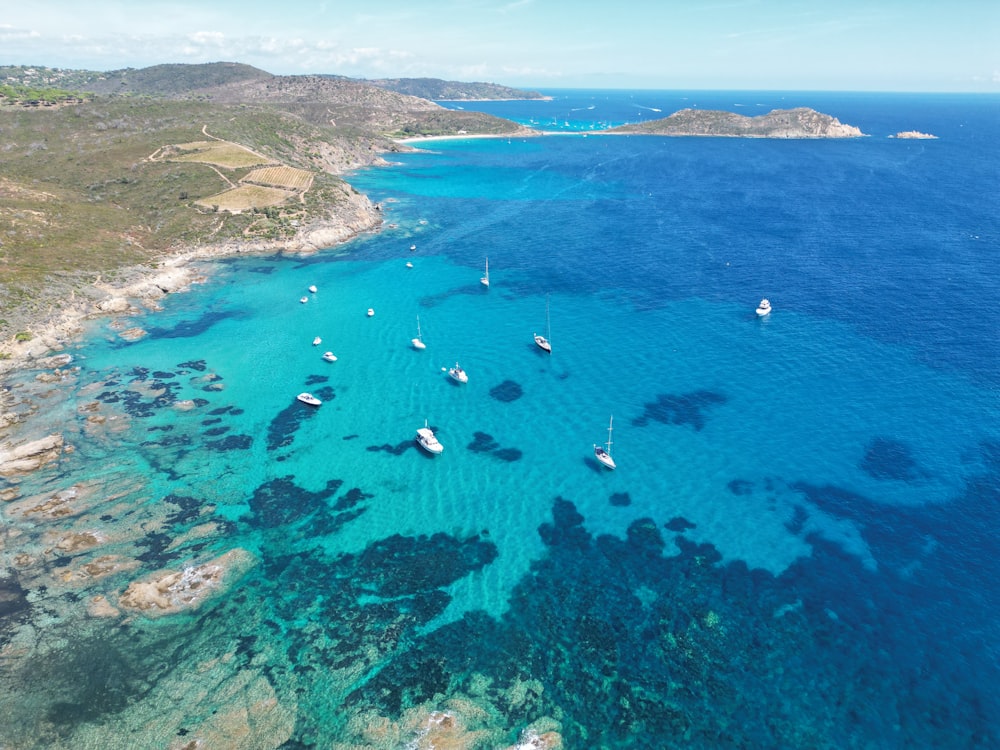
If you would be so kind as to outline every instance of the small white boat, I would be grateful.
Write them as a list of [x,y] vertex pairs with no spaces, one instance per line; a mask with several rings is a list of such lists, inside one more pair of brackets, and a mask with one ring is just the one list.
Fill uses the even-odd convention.
[[490,284],[489,273],[488,257],[487,256],[485,267],[485,273],[483,277],[481,277],[480,282],[485,287],[489,288]]
[[308,297],[304,296],[299,299],[300,303],[304,304],[308,302]]
[[316,336],[313,340],[312,344],[314,345],[312,346],[317,346],[322,343],[322,339],[318,336]]
[[368,308],[367,312],[367,316],[372,318],[375,314],[375,313],[373,308]]
[[409,247],[410,251],[414,251],[416,250],[416,246],[417,245],[413,244]]
[[311,394],[307,392],[303,392],[297,396],[297,400],[308,405],[313,406],[318,406],[322,404],[321,400],[315,397]]
[[536,333],[534,335],[534,340],[537,346],[548,353],[551,353],[552,349],[549,339],[550,335],[549,304],[549,300],[547,295],[546,302],[546,309],[547,337]]
[[604,447],[594,444],[594,453],[597,460],[606,467],[610,469],[616,469],[616,464],[610,453],[612,442],[612,433],[613,415],[609,423],[608,439]]
[[308,288],[309,292],[314,293],[318,292],[317,291],[317,287],[314,285],[310,285]]
[[448,370],[448,375],[457,382],[462,383],[468,383],[468,374],[461,368],[456,361],[456,365]]
[[322,356],[323,359],[328,362],[333,362],[337,361],[337,357],[330,351],[326,351]]
[[416,440],[419,445],[429,453],[436,455],[443,452],[443,445],[437,439],[434,433],[429,427],[425,419],[425,426],[416,430]]
[[421,350],[426,349],[426,344],[422,340],[419,318],[417,315],[417,320],[418,332],[417,337],[411,340],[411,343],[414,349]]
[[406,265],[407,268],[413,268],[413,263],[411,262],[407,262]]
[[771,305],[768,299],[764,298],[759,304],[756,310],[756,314],[759,316],[764,316],[768,315],[771,311]]

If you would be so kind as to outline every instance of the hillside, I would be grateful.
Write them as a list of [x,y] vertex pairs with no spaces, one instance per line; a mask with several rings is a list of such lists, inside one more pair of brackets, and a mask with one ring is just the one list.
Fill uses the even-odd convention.
[[[56,108],[0,105],[0,268],[0,343],[27,331],[43,312],[59,308],[61,298],[85,289],[95,278],[112,279],[131,266],[154,263],[187,248],[236,242],[284,242],[324,223],[378,222],[370,204],[337,175],[381,161],[381,154],[408,148],[392,140],[401,136],[467,133],[518,133],[526,130],[511,122],[480,113],[447,110],[431,102],[362,83],[314,76],[275,76],[245,65],[222,63],[211,65],[178,65],[100,74],[25,67],[0,69],[1,81],[90,91],[85,101]],[[230,142],[233,148],[259,155],[258,164],[218,164],[196,156],[205,140]],[[242,184],[245,194],[261,195],[260,202],[229,212],[230,203],[216,196]],[[296,186],[256,185],[252,170],[267,167],[271,174],[298,175]]]
[[725,111],[689,109],[681,110],[665,118],[617,127],[607,132],[680,136],[748,137],[765,138],[837,138],[858,137],[864,135],[858,128],[840,123],[837,119],[808,108],[796,108],[785,110],[773,110],[769,113],[753,117],[749,117]]
[[397,79],[366,79],[365,83],[400,93],[436,101],[516,100],[547,99],[539,92],[522,90],[492,83],[447,81],[433,78],[401,78]]

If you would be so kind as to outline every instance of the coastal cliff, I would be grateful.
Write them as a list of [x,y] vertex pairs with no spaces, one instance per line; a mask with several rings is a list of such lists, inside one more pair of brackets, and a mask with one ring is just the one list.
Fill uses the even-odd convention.
[[851,138],[864,136],[859,128],[843,124],[836,118],[805,107],[782,110],[773,110],[767,114],[750,117],[730,112],[715,110],[683,109],[665,118],[613,128],[608,132],[617,133],[680,136],[742,137],[799,139],[804,138]]

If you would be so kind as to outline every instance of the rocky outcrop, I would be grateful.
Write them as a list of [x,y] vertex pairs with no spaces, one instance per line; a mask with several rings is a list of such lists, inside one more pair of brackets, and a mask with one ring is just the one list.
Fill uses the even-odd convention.
[[918,131],[903,131],[895,134],[895,138],[902,139],[936,139],[938,136]]
[[0,446],[0,476],[9,477],[28,473],[36,470],[42,466],[57,460],[63,451],[63,437],[59,434],[52,434],[40,439],[14,446],[7,444]]
[[723,111],[690,109],[681,110],[666,118],[614,128],[607,132],[616,133],[647,134],[681,136],[748,137],[763,138],[850,138],[864,136],[859,128],[843,124],[836,118],[808,108],[796,108],[784,110],[773,110],[767,114],[751,117]]
[[238,548],[202,564],[187,567],[180,571],[162,571],[145,580],[132,582],[121,596],[118,603],[121,608],[138,612],[154,617],[195,608],[219,589],[229,585],[253,565],[253,557],[248,551]]

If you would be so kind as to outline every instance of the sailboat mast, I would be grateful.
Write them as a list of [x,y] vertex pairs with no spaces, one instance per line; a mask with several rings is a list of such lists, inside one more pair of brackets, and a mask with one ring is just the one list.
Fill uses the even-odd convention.
[[609,421],[609,429],[608,440],[606,445],[609,456],[611,452],[612,439],[613,414]]

